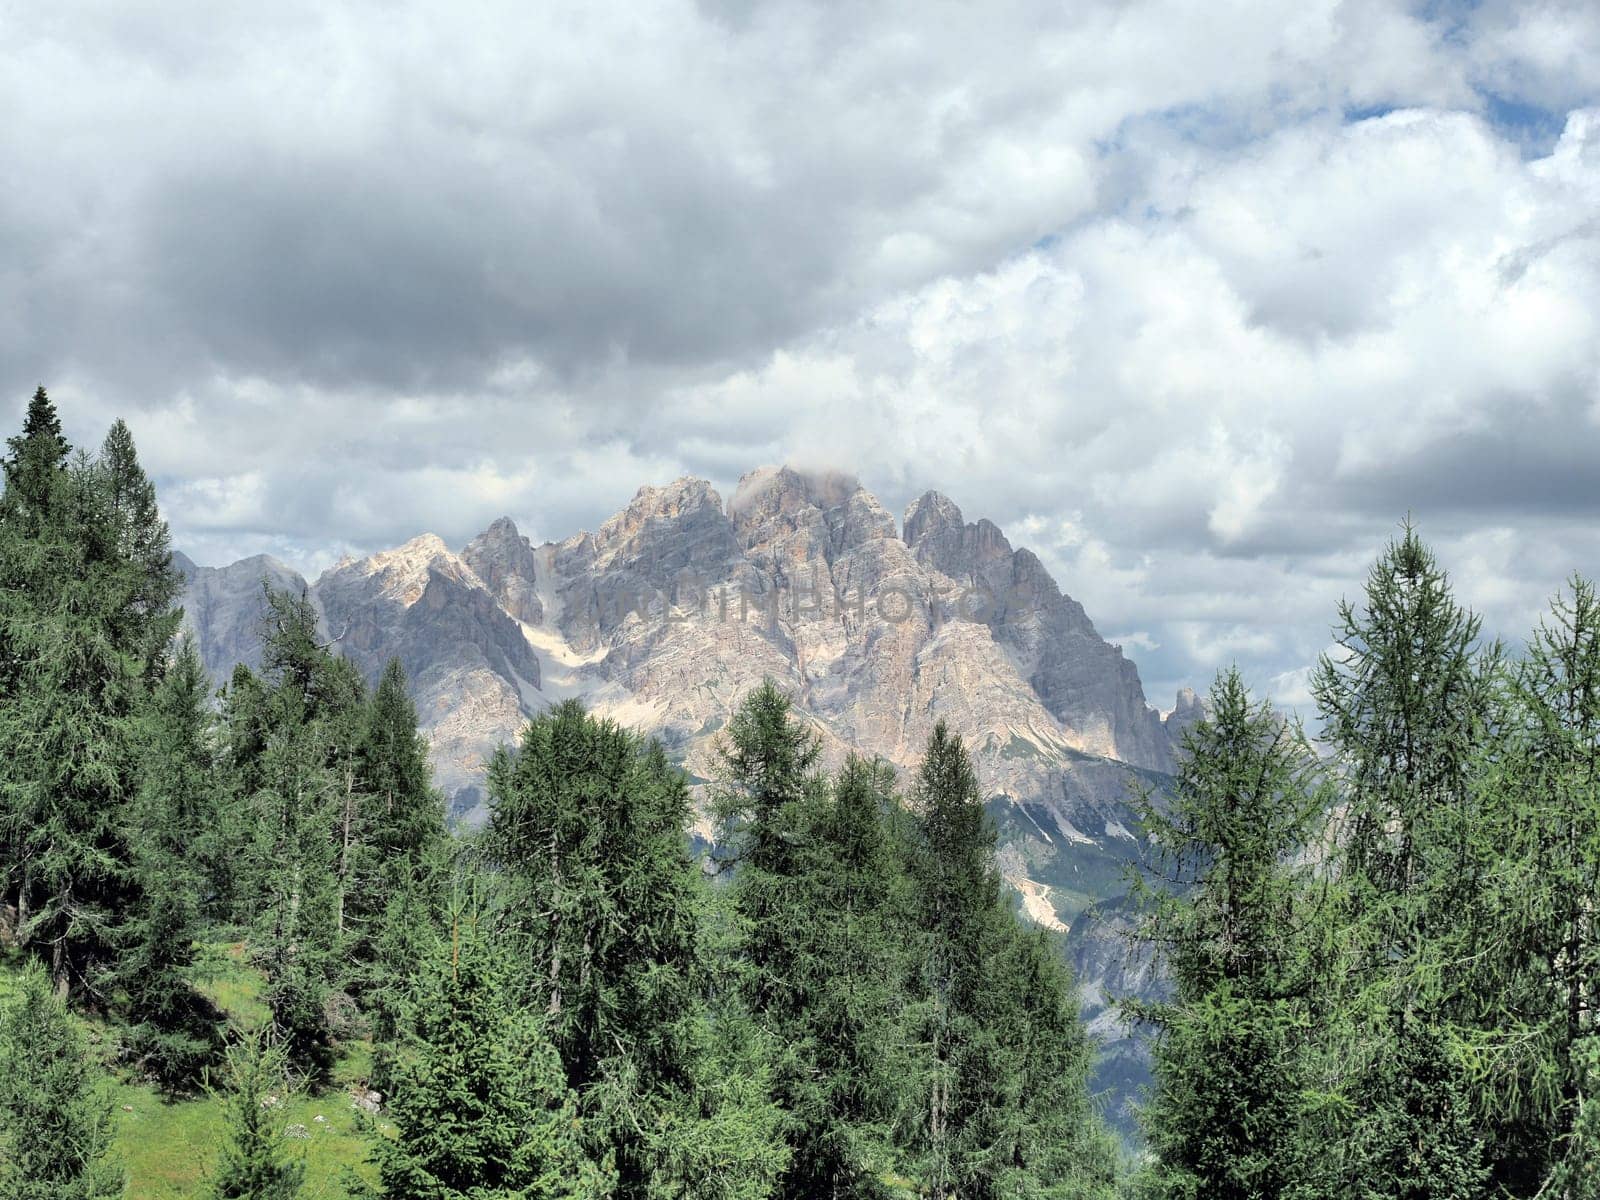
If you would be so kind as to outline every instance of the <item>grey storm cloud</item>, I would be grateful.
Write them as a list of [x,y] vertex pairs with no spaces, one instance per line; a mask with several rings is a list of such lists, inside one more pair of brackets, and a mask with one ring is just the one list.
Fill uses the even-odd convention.
[[1107,633],[1123,637],[1158,697],[1235,659],[1262,686],[1292,704],[1333,610],[1404,513],[1415,513],[1491,621],[1517,636],[1568,569],[1594,571],[1600,410],[1600,11],[1582,0],[1411,5],[1391,0],[900,3],[380,4],[66,3],[0,10],[0,390],[17,414],[35,383],[50,384],[78,441],[127,416],[182,547],[204,562],[266,550],[310,567],[433,529],[457,544],[503,512],[541,538],[600,522],[643,484],[698,473],[729,493],[742,471],[776,460],[853,471],[894,508],[935,487],[1035,549]]

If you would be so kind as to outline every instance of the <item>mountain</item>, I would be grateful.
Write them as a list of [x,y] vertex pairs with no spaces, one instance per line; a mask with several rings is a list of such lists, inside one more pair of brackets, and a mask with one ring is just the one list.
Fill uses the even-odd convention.
[[767,675],[791,692],[833,764],[852,751],[885,758],[909,776],[936,721],[946,719],[971,748],[1000,833],[1000,865],[1024,912],[1043,925],[1073,934],[1090,1014],[1121,1038],[1103,1008],[1117,978],[1146,968],[1116,961],[1118,946],[1090,935],[1085,909],[1121,894],[1124,867],[1139,852],[1128,789],[1162,786],[1200,703],[1185,689],[1166,714],[1148,705],[1135,664],[1100,636],[1081,605],[1063,592],[1031,551],[1016,548],[988,519],[969,523],[953,500],[932,491],[915,500],[899,523],[854,477],[781,468],[752,471],[727,501],[704,479],[643,488],[599,529],[535,547],[504,517],[456,553],[431,534],[366,558],[345,560],[310,584],[282,564],[261,556],[213,570],[186,563],[186,616],[212,675],[223,680],[236,663],[258,664],[263,581],[309,593],[331,641],[373,680],[391,655],[406,667],[439,777],[460,820],[483,820],[483,763],[494,746],[514,739],[524,719],[563,697],[580,696],[592,710],[658,737],[697,781],[715,771],[717,734],[743,696]]

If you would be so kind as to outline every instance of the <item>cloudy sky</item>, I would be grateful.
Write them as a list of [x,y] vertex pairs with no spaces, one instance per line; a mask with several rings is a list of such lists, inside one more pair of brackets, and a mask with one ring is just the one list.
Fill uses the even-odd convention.
[[90,443],[123,414],[158,480],[177,544],[205,563],[267,550],[308,570],[433,529],[455,543],[506,512],[537,540],[596,525],[645,484],[695,473],[727,490],[750,467],[780,461],[853,470],[895,510],[931,486],[1033,548],[1139,662],[1154,700],[1236,659],[1259,686],[1294,703],[1335,608],[1408,511],[1494,628],[1518,637],[1567,572],[1600,573],[1600,15],[1594,0],[1395,3],[1382,0],[1000,0],[979,5],[630,0],[630,4],[57,2],[0,6],[0,393],[13,428],[35,383],[50,385],[74,439]]

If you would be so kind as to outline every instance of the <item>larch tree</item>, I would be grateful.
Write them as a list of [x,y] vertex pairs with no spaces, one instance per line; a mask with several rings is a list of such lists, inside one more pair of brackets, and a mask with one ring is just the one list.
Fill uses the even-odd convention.
[[1344,1160],[1334,1175],[1377,1196],[1463,1200],[1483,1194],[1485,1174],[1467,1081],[1455,1046],[1459,1043],[1461,981],[1449,966],[1462,929],[1482,913],[1485,893],[1474,771],[1480,741],[1492,716],[1498,648],[1481,646],[1480,620],[1456,602],[1446,574],[1409,524],[1369,572],[1363,604],[1342,603],[1335,633],[1338,651],[1323,657],[1313,677],[1313,691],[1341,777],[1343,815],[1337,862],[1352,957],[1340,1023],[1348,1036],[1336,1055],[1352,1066],[1345,1087],[1351,1120],[1325,1140]]

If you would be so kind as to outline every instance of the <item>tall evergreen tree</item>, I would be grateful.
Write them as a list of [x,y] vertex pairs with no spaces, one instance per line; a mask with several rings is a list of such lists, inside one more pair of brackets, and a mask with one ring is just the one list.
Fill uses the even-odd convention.
[[125,427],[115,427],[98,461],[82,455],[62,470],[59,422],[41,393],[7,463],[8,494],[0,536],[0,573],[8,582],[0,609],[0,651],[9,701],[0,712],[0,745],[5,763],[4,791],[22,940],[35,942],[48,955],[58,987],[91,983],[106,960],[116,918],[129,897],[129,857],[124,818],[134,787],[133,712],[141,695],[158,675],[179,614],[172,604],[180,585],[166,549],[167,533]]
[[1011,932],[1012,916],[1001,898],[999,876],[994,863],[995,831],[985,812],[976,774],[961,739],[940,721],[930,738],[910,803],[917,822],[911,861],[922,953],[918,1031],[923,1049],[920,1095],[915,1111],[916,1141],[928,1194],[938,1200],[994,1195],[998,1173],[1003,1169],[1008,1078],[998,1037],[990,961],[995,946]]
[[4,489],[0,494],[0,698],[6,705],[0,712],[0,851],[0,903],[16,907],[17,938],[26,941],[32,925],[31,905],[38,881],[37,842],[28,835],[41,804],[38,780],[30,762],[38,736],[20,707],[35,685],[39,659],[49,643],[40,610],[50,608],[47,598],[58,591],[68,557],[58,522],[51,523],[51,511],[62,502],[69,450],[54,406],[41,386],[32,398],[21,434],[8,439],[8,453],[3,461]]
[[610,1194],[610,1169],[585,1154],[575,1095],[569,1090],[559,1055],[543,1031],[544,1018],[520,1005],[488,936],[477,924],[482,914],[469,909],[454,917],[449,937],[425,963],[426,982],[415,1034],[416,1051],[400,1069],[390,1111],[400,1131],[395,1139],[379,1138],[375,1144],[383,1194],[401,1200],[594,1200]]
[[1491,848],[1484,876],[1492,883],[1482,919],[1461,942],[1455,957],[1470,965],[1462,989],[1469,1022],[1477,1032],[1474,1058],[1484,1100],[1480,1105],[1494,1183],[1514,1195],[1561,1195],[1552,1180],[1573,1174],[1574,1164],[1596,1152],[1582,1137],[1584,1100],[1600,1082],[1585,1046],[1595,1038],[1600,997],[1600,934],[1591,899],[1600,891],[1600,601],[1592,584],[1575,576],[1534,632],[1524,657],[1507,671],[1507,718],[1487,745],[1480,784],[1479,839]]
[[993,1195],[1022,1200],[1110,1200],[1118,1195],[1121,1152],[1113,1134],[1105,1126],[1088,1086],[1097,1050],[1081,1018],[1078,995],[1057,934],[1041,929],[1027,930],[1015,923],[992,957],[997,1004],[996,1039],[1004,1052],[1000,1062],[1013,1083],[994,1175]]
[[364,697],[361,680],[349,663],[334,657],[319,640],[315,611],[307,599],[269,589],[263,664],[266,685],[258,698],[247,694],[243,702],[254,710],[236,712],[237,730],[254,753],[234,755],[243,774],[256,786],[251,797],[254,829],[249,885],[257,897],[255,954],[266,973],[274,1035],[293,1069],[319,1080],[331,1066],[334,1057],[328,1004],[342,982],[339,861],[342,803],[348,794]]
[[1307,858],[1321,824],[1324,796],[1316,781],[1315,757],[1297,728],[1251,700],[1237,670],[1228,670],[1211,687],[1209,711],[1187,736],[1184,755],[1168,802],[1146,793],[1140,805],[1145,832],[1159,857],[1159,884],[1136,881],[1144,915],[1140,933],[1164,967],[1171,998],[1135,1010],[1155,1027],[1156,1092],[1145,1118],[1163,1195],[1238,1200],[1268,1200],[1289,1194],[1301,1181],[1299,1155],[1311,1018],[1308,996],[1319,983],[1313,881]]
[[[618,1196],[663,1196],[673,1180],[712,1172],[727,1196],[760,1196],[773,1159],[769,1148],[731,1135],[731,1130],[763,1128],[766,1101],[743,1083],[713,1077],[718,1062],[704,998],[708,989],[701,939],[704,887],[683,835],[688,815],[687,783],[660,749],[566,702],[528,724],[516,753],[499,753],[490,766],[491,823],[489,845],[508,878],[512,934],[524,949],[521,983],[527,1003],[543,1013],[570,1085],[577,1091],[591,1156],[615,1162]],[[705,1156],[713,1148],[724,1157],[714,1164]]]
[[222,1098],[226,1115],[225,1141],[208,1187],[213,1200],[291,1200],[300,1193],[305,1177],[305,1159],[292,1158],[285,1153],[278,1110],[286,1089],[285,1064],[282,1052],[269,1046],[258,1032],[247,1032],[228,1048],[225,1075],[227,1089]]
[[799,1059],[799,1079],[789,1081],[796,1153],[784,1186],[787,1195],[866,1196],[881,1192],[880,1180],[898,1167],[891,1134],[907,1098],[905,1081],[914,1065],[901,1024],[911,955],[908,885],[889,838],[888,817],[895,803],[893,771],[887,764],[851,758],[828,787],[815,790],[798,826],[800,874],[791,890],[797,938],[792,960],[800,985],[787,1012],[772,1005],[766,1013],[768,1027]]
[[194,1084],[220,1048],[220,1015],[192,987],[197,941],[201,936],[202,878],[196,855],[212,824],[216,781],[208,680],[192,640],[182,641],[173,663],[140,714],[137,797],[132,808],[130,842],[136,895],[131,917],[120,930],[115,978],[125,994],[131,1054],[168,1087],[181,1088]]
[[792,857],[796,839],[792,826],[799,816],[798,806],[805,799],[820,752],[819,738],[796,722],[790,700],[769,677],[740,704],[728,726],[722,743],[724,772],[716,797],[716,810],[724,825],[723,840],[742,866],[780,876],[793,874]]
[[793,1151],[779,1196],[872,1196],[888,1164],[889,1132],[895,1112],[893,1070],[906,1065],[896,1043],[900,977],[906,961],[889,917],[889,905],[901,895],[884,835],[884,812],[892,779],[874,765],[852,761],[835,788],[813,770],[819,751],[817,740],[794,716],[788,697],[769,679],[747,696],[728,725],[715,804],[725,830],[722,852],[737,866],[730,893],[738,931],[739,991],[757,1023],[780,1053],[773,1074],[774,1091],[785,1112],[785,1137]]
[[1463,1199],[1482,1194],[1481,1146],[1461,1111],[1471,1102],[1457,1053],[1461,987],[1447,964],[1462,927],[1482,915],[1485,886],[1473,832],[1478,816],[1473,775],[1477,744],[1492,718],[1495,649],[1481,649],[1479,619],[1455,602],[1447,576],[1410,525],[1377,561],[1368,578],[1364,607],[1343,603],[1336,635],[1340,652],[1323,658],[1314,676],[1313,690],[1342,774],[1344,813],[1337,866],[1352,940],[1352,960],[1342,1024],[1352,1038],[1336,1055],[1356,1069],[1347,1083],[1354,1123],[1326,1140],[1343,1160],[1344,1187],[1363,1186],[1371,1195]]
[[4,498],[0,500],[0,519],[19,524],[25,529],[37,530],[49,514],[56,487],[65,471],[71,447],[64,437],[59,416],[44,387],[39,386],[30,401],[22,431],[7,442],[9,452],[3,462]]
[[168,528],[160,516],[154,487],[139,462],[130,430],[118,419],[108,432],[95,465],[94,487],[103,510],[100,515],[107,543],[102,552],[112,566],[101,586],[116,586],[113,633],[118,645],[134,656],[150,680],[165,664],[169,647],[179,627],[182,613],[175,605],[183,583],[173,564]]
[[379,943],[390,920],[406,910],[411,898],[422,898],[430,886],[429,876],[447,836],[442,795],[432,786],[426,741],[418,732],[415,708],[407,694],[405,674],[397,658],[389,660],[365,713],[353,763],[353,776],[342,797],[339,834],[346,953],[357,974],[357,986],[363,996],[383,983],[379,973]]
[[399,873],[413,872],[446,833],[442,800],[432,785],[426,740],[418,732],[416,710],[408,695],[406,674],[397,658],[387,662],[371,702],[360,745],[360,772],[362,785],[373,805],[370,841],[384,870]]
[[114,1200],[125,1194],[123,1171],[109,1152],[112,1138],[110,1102],[97,1085],[98,1071],[89,1059],[85,1039],[62,1004],[54,995],[43,971],[33,964],[24,971],[19,992],[0,1011],[0,1195],[10,1200]]

